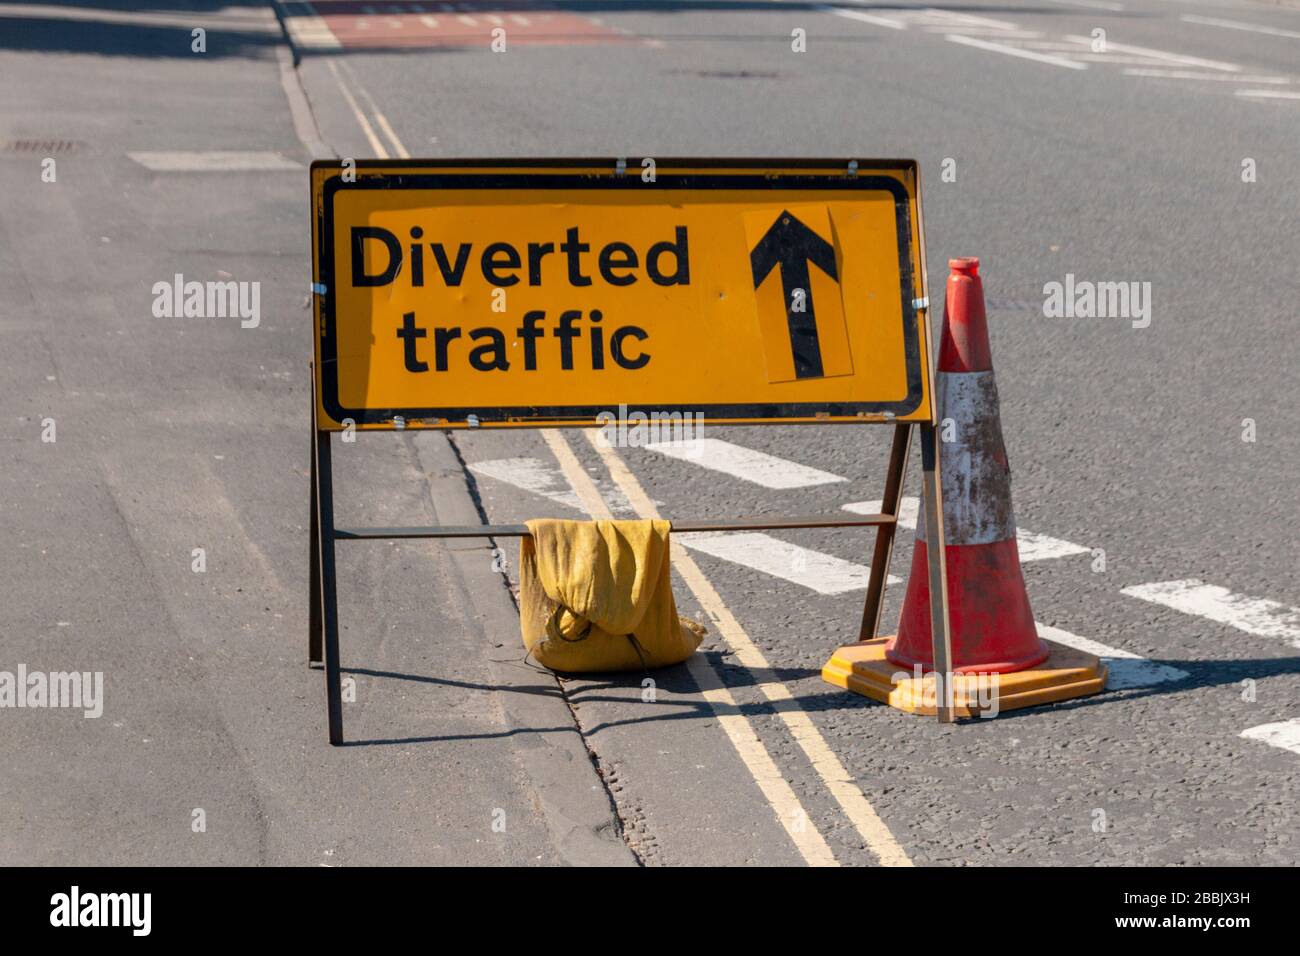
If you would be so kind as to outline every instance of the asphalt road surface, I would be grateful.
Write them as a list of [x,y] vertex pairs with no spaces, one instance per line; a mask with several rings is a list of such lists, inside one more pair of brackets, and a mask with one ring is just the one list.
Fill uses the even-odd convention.
[[[0,6],[0,448],[0,671],[102,673],[101,717],[72,709],[0,707],[0,863],[380,864],[1295,864],[1300,763],[1300,630],[1296,223],[1300,200],[1300,8],[1241,0],[1009,0],[944,4],[594,0],[434,2],[48,2]],[[674,584],[681,609],[710,627],[701,655],[662,673],[560,681],[523,658],[514,600],[515,542],[340,544],[339,572],[348,747],[327,746],[321,673],[306,667],[310,311],[307,164],[313,158],[661,155],[916,157],[922,173],[931,302],[941,302],[949,257],[980,257],[1029,594],[1044,632],[1109,659],[1112,687],[1098,696],[951,725],[901,713],[822,683],[821,664],[857,633],[870,540],[862,529],[677,540]],[[830,513],[880,497],[888,435],[883,429],[711,428],[701,455],[596,447],[582,431],[371,434],[336,448],[340,524],[513,522],[536,517]],[[1044,314],[1045,284],[1075,280],[1149,282],[1149,317],[1059,318]],[[160,316],[154,287],[176,277],[259,284],[243,318]],[[893,572],[910,567],[911,532],[901,534]],[[891,628],[904,589],[885,596]]]

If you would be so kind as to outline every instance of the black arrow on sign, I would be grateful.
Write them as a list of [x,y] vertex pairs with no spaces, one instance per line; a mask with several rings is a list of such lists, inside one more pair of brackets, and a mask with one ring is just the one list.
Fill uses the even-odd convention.
[[[780,266],[781,278],[796,379],[822,377],[823,369],[810,281],[809,261],[838,283],[834,246],[784,209],[751,252],[751,264],[755,289],[759,287],[774,267]],[[804,290],[803,311],[795,311],[795,290]]]

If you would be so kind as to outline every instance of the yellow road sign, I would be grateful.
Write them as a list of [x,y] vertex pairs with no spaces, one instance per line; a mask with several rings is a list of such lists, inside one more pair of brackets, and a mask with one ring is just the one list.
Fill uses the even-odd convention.
[[595,424],[596,416],[620,408],[701,416],[710,423],[931,421],[923,246],[916,166],[913,162],[663,160],[649,166],[587,160],[401,161],[315,162],[311,169],[319,426],[391,428]]

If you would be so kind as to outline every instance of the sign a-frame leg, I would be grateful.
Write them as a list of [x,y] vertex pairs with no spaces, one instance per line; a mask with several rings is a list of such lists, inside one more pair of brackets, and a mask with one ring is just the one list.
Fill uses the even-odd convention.
[[328,739],[332,745],[343,744],[342,699],[335,566],[335,531],[333,509],[331,434],[316,427],[315,404],[315,384],[313,375],[312,481],[313,513],[313,528],[316,547],[312,583],[319,591],[319,600],[312,598],[313,610],[318,610],[319,619],[312,617],[309,644],[309,660],[323,650],[323,656],[327,701]]
[[309,455],[310,460],[309,571],[309,630],[308,667],[317,668],[323,667],[322,639],[323,635],[320,563],[320,544],[317,485],[317,454],[316,441],[317,421],[315,411],[315,387],[312,396],[311,437]]
[[[920,681],[899,681],[898,667],[887,660],[888,639],[879,635],[880,614],[892,555],[911,440],[915,430],[912,423],[896,424],[880,511],[895,520],[878,526],[858,643],[840,647],[821,670],[825,681],[909,712],[930,712]],[[938,429],[931,423],[921,423],[922,475],[927,551],[927,582],[929,586],[935,687],[935,712],[940,722],[952,722],[955,718],[951,672],[952,657],[943,530],[942,494],[939,473]]]
[[952,675],[952,654],[947,583],[941,485],[939,467],[939,434],[934,425],[926,423],[920,427],[924,508],[925,517],[933,655],[935,679],[942,682],[936,701],[936,714],[941,724],[954,722]]
[[912,423],[899,423],[895,428],[886,474],[886,482],[882,498],[881,513],[895,518],[894,522],[877,526],[875,544],[870,567],[867,592],[864,604],[859,640],[864,641],[873,639],[878,635],[885,588],[896,538],[897,520],[913,430]]

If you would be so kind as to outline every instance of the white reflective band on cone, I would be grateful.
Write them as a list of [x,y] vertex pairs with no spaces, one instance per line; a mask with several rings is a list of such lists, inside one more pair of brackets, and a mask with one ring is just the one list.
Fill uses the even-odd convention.
[[[948,545],[988,544],[1015,537],[1015,524],[1010,491],[1010,474],[1000,426],[999,404],[994,372],[990,370],[969,373],[938,372],[936,376],[940,465],[943,502],[945,540]],[[925,510],[923,502],[918,517],[916,536],[918,541],[925,541]]]

